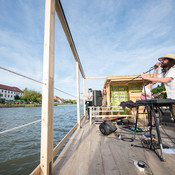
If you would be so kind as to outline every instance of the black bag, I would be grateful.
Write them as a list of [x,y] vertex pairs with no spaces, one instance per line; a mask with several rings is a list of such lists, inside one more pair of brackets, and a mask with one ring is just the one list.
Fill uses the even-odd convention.
[[116,131],[117,129],[117,127],[110,121],[105,121],[99,125],[99,128],[102,134],[104,135],[108,135]]
[[136,107],[136,103],[134,103],[134,102],[130,100],[125,102],[126,107],[130,108],[131,109]]

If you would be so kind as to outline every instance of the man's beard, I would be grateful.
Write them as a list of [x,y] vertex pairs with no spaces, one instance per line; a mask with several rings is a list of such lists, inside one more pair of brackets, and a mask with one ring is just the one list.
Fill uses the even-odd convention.
[[162,63],[161,66],[163,69],[167,68],[168,64],[166,63]]

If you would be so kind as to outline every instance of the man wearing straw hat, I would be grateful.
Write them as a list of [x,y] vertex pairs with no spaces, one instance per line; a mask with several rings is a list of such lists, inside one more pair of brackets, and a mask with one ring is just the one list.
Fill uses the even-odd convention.
[[[141,77],[144,79],[155,82],[164,83],[166,90],[167,94],[167,98],[174,99],[175,101],[175,55],[173,54],[167,54],[163,57],[158,58],[159,62],[154,65],[158,68],[155,68],[154,72],[153,77],[149,77],[144,73],[141,74]],[[162,70],[161,77],[158,77],[158,72],[160,67],[162,67]]]

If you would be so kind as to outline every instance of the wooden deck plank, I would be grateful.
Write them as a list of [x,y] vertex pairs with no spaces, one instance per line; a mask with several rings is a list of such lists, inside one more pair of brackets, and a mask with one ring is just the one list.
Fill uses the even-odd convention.
[[97,127],[94,125],[91,126],[92,130],[91,134],[90,151],[89,164],[89,168],[88,173],[91,174],[102,175],[106,174],[104,172],[104,167],[102,159],[102,155],[100,147],[100,141],[99,132],[97,131]]
[[[80,144],[78,148],[74,154],[74,157],[72,165],[69,166],[67,170],[66,170],[68,174],[77,174],[86,175],[88,171],[88,162],[90,143],[90,136],[89,132],[90,132],[89,126],[87,127],[82,128],[83,132],[83,136],[81,140]],[[83,172],[81,171],[84,170]]]
[[[95,125],[89,126],[89,122],[85,119],[83,126],[80,130],[76,130],[75,132],[57,159],[54,164],[54,175],[67,175],[71,174],[78,175],[113,175],[111,174],[119,175],[133,175],[142,174],[134,164],[134,159],[135,161],[142,160],[150,166],[146,170],[148,174],[152,173],[156,175],[162,174],[175,175],[175,155],[166,155],[166,162],[161,162],[157,155],[153,151],[141,148],[131,147],[131,142],[126,142],[118,139],[117,134],[118,133],[107,136],[103,136],[99,130],[99,125]],[[132,134],[125,131],[120,132],[119,128],[116,132],[121,133],[123,137],[133,137]],[[137,139],[132,143],[137,145],[142,144],[138,138],[142,136],[136,136]],[[166,130],[169,135],[173,137],[174,131],[170,130]],[[167,138],[163,138],[163,142],[170,140]],[[174,146],[171,142],[169,145]],[[165,132],[163,136],[166,136]],[[164,129],[168,129],[167,127]]]
[[119,140],[118,141],[112,140],[110,144],[110,148],[113,154],[113,156],[117,165],[119,169],[120,174],[124,175],[135,174],[136,174],[133,164],[131,164],[129,158],[128,154],[130,149],[128,145],[128,144],[123,145],[123,141]]
[[113,151],[112,153],[111,150],[109,146],[111,140],[110,139],[110,138],[102,136],[101,137],[101,142],[100,147],[102,155],[103,164],[104,166],[104,170],[105,174],[117,175],[120,174],[119,167],[117,165],[113,155]]
[[[151,151],[147,151],[146,154],[147,161],[148,163],[155,175],[162,175],[166,174],[171,175],[175,174],[175,154],[165,154],[165,162],[160,161],[156,154]],[[167,133],[171,138],[175,137],[174,135],[175,129],[174,127],[162,126],[161,125],[160,130],[163,144],[165,144],[172,148],[175,148],[175,144],[168,138]],[[166,135],[165,133],[166,131]],[[174,140],[173,138],[172,140]]]
[[80,129],[79,130],[77,129],[63,150],[58,157],[54,163],[54,173],[53,173],[54,175],[59,174],[64,174],[65,168],[67,171],[67,166],[68,168],[71,164],[72,166],[73,159],[74,161],[76,151],[77,151],[84,133],[84,130]]
[[[159,161],[161,160],[157,157],[156,153],[155,155],[152,151],[150,151],[146,153],[147,161],[151,169],[154,174],[155,175],[163,175],[167,174],[170,175],[174,175],[175,173],[175,169],[174,162],[175,164],[174,160],[173,162],[169,162],[168,157],[169,157],[167,154],[166,159],[166,161],[165,162]],[[173,156],[174,158],[175,160],[175,156]]]

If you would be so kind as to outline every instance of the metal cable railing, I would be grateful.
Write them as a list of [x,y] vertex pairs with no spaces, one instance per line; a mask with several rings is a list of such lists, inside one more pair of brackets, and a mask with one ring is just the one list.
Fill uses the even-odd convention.
[[[32,125],[36,123],[37,123],[41,122],[41,118],[40,120],[36,120],[36,121],[21,125],[7,130],[3,131],[0,132],[0,135],[13,131],[18,129]],[[69,113],[77,111],[75,110],[71,111],[69,111],[61,114],[59,115],[53,116],[56,117],[57,117],[68,114]]]
[[[33,124],[41,122],[41,118],[40,120],[38,120],[25,124],[19,126],[3,131],[0,132],[0,135],[16,130],[24,127],[29,126]],[[43,84],[45,85],[46,84],[42,82],[29,77],[16,72],[0,66],[0,70],[1,69],[6,71],[17,75],[30,80],[38,83]],[[54,89],[63,93],[72,97],[77,98],[77,97],[71,94],[57,88],[54,88]],[[70,111],[59,115],[58,116],[54,116],[57,117],[63,115],[64,115],[71,112],[75,112],[75,109],[74,111]]]
[[[4,68],[0,66],[0,69],[4,70],[8,72],[12,73],[25,78],[33,81],[38,83],[43,84],[45,85],[46,84],[42,82],[29,77],[16,72],[8,69],[6,68]],[[72,97],[77,98],[76,96],[72,95],[71,94],[57,88],[54,88],[54,89],[63,93]]]

